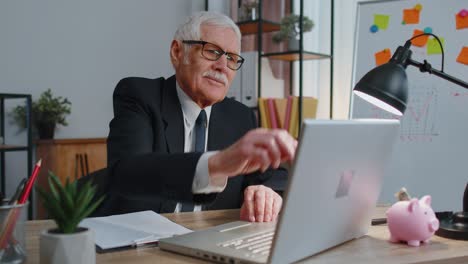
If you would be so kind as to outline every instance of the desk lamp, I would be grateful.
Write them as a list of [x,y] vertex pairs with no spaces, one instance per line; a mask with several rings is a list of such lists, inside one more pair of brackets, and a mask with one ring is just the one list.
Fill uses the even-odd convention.
[[[354,93],[369,102],[393,114],[401,116],[407,108],[408,86],[407,76],[405,70],[408,65],[415,66],[422,72],[426,72],[430,73],[468,89],[468,83],[447,74],[443,71],[444,63],[444,56],[443,47],[438,37],[431,33],[424,33],[407,40],[403,47],[399,46],[394,54],[388,63],[378,66],[370,71],[358,82],[354,88]],[[436,234],[443,237],[462,240],[468,240],[468,183],[464,192],[463,204],[463,211],[461,212],[438,215],[440,222],[440,227]],[[421,63],[411,59],[411,40],[424,35],[431,35],[437,40],[441,48],[442,54],[442,65],[440,71],[435,69],[425,60]]]

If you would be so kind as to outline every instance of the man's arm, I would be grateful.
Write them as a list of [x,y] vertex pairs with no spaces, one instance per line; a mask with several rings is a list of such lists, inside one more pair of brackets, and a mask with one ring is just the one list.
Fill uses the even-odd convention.
[[[277,169],[281,162],[290,161],[294,159],[297,141],[289,135],[287,131],[281,130],[256,129],[249,132],[234,144],[209,158],[210,177],[218,177],[251,173],[257,171],[265,172],[270,167]],[[274,221],[278,214],[282,205],[282,198],[270,188],[262,185],[250,185],[244,191],[244,201],[241,210],[240,218],[243,220],[263,222]]]

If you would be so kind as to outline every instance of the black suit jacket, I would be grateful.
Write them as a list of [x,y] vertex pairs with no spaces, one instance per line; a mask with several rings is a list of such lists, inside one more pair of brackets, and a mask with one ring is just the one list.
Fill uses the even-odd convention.
[[[287,176],[284,170],[270,170],[263,174],[255,173],[250,175],[233,177],[228,180],[227,186],[223,192],[205,195],[193,195],[191,189],[197,163],[202,153],[184,153],[184,134],[183,115],[177,94],[175,75],[167,79],[125,78],[118,83],[113,95],[114,109],[114,117],[110,124],[110,131],[107,144],[108,152],[108,165],[111,182],[109,198],[106,205],[108,213],[125,213],[149,209],[160,213],[173,212],[177,202],[194,202],[204,204],[204,209],[216,209],[239,208],[242,202],[243,189],[248,185],[266,183],[276,173],[276,189],[281,189]],[[229,146],[250,130],[256,127],[256,119],[252,110],[237,101],[227,98],[213,105],[209,122],[207,150],[220,150]]]

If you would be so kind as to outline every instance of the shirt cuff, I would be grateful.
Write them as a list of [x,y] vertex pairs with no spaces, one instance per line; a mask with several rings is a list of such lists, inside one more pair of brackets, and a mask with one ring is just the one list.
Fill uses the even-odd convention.
[[213,179],[209,176],[208,159],[219,151],[211,151],[206,153],[202,154],[197,164],[194,179],[192,185],[192,192],[195,194],[202,194],[218,192],[222,192],[225,188],[227,184],[227,177],[220,177]]

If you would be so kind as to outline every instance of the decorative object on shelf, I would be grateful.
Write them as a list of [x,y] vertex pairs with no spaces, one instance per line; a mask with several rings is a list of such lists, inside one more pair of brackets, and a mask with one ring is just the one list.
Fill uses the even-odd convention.
[[57,228],[43,231],[40,236],[40,263],[62,264],[95,263],[95,254],[94,235],[92,231],[86,228],[78,227],[78,224],[95,210],[105,197],[100,197],[96,202],[92,202],[96,191],[96,186],[92,186],[92,181],[88,181],[78,190],[77,181],[70,182],[68,178],[63,186],[57,176],[50,172],[48,177],[50,192],[40,188],[36,188],[50,217],[55,221]]
[[[300,21],[300,16],[295,14],[289,14],[281,19],[280,31],[273,35],[272,40],[276,43],[281,43],[282,41],[289,40],[289,50],[297,50],[299,49]],[[307,32],[311,31],[314,26],[314,22],[309,18],[307,16],[303,16],[303,29],[302,27],[303,32]]]
[[[39,100],[32,102],[32,119],[33,127],[35,128],[40,139],[53,139],[55,130],[57,124],[68,126],[65,117],[71,113],[71,102],[66,98],[59,96],[54,98],[50,89],[49,89],[40,95]],[[26,128],[26,105],[19,105],[13,109],[11,114],[14,120],[22,130]]]
[[248,21],[255,20],[257,19],[258,5],[259,5],[258,0],[244,0],[240,6],[239,8],[238,21]]
[[388,228],[390,232],[390,241],[396,243],[402,241],[406,242],[410,246],[419,246],[421,241],[425,243],[429,243],[430,239],[439,228],[439,221],[436,217],[431,205],[431,196],[427,195],[418,200],[419,199],[414,198],[409,201],[399,201],[392,205],[392,206],[387,212],[387,218]]

